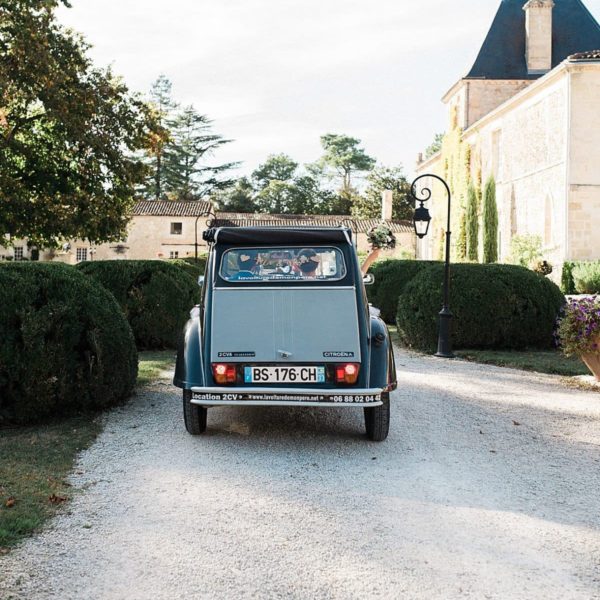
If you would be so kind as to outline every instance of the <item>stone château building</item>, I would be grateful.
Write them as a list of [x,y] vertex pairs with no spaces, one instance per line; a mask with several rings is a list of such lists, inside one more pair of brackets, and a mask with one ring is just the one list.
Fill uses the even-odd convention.
[[[480,186],[492,175],[496,180],[499,221],[499,259],[508,260],[512,238],[517,235],[539,236],[543,242],[544,257],[558,267],[566,260],[600,259],[600,128],[600,26],[580,0],[511,0],[503,0],[473,67],[443,97],[450,116],[449,132],[456,131],[465,148],[467,177]],[[432,234],[418,244],[418,258],[437,258],[441,235],[445,234],[446,204],[444,194],[433,184],[434,196]],[[450,179],[455,166],[442,151],[428,160],[418,159],[417,174],[433,173]],[[453,238],[456,243],[465,199],[459,195],[453,208]]]

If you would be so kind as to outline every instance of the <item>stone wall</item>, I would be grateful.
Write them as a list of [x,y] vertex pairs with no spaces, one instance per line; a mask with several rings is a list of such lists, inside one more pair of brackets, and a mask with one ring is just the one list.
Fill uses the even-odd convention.
[[569,221],[567,258],[571,260],[581,260],[600,259],[600,236],[597,231],[600,220],[600,110],[599,106],[600,90],[600,63],[573,65],[570,73],[571,87],[570,153],[569,172]]

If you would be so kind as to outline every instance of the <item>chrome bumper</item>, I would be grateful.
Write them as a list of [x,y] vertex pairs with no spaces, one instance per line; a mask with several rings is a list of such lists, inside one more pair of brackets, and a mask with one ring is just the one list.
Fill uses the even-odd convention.
[[373,407],[382,405],[381,395],[384,391],[383,389],[321,390],[309,389],[287,388],[282,389],[246,387],[232,388],[201,388],[195,387],[191,389],[192,394],[191,403],[204,406],[298,406],[321,407]]

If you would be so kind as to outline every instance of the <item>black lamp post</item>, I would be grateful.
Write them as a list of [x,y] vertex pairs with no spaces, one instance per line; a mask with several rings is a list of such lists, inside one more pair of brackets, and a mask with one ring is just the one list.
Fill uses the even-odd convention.
[[417,184],[421,179],[430,178],[440,181],[446,190],[448,199],[445,266],[443,299],[443,306],[439,316],[439,326],[438,349],[436,356],[444,358],[454,358],[455,356],[452,351],[451,334],[452,313],[449,304],[450,270],[451,226],[451,193],[448,185],[445,180],[436,175],[426,174],[415,179],[411,187],[411,194],[415,201],[420,203],[419,207],[415,209],[414,218],[414,227],[417,236],[421,239],[427,235],[431,221],[431,216],[428,209],[424,207],[424,203],[428,202],[432,195],[431,189],[426,187],[417,192]]

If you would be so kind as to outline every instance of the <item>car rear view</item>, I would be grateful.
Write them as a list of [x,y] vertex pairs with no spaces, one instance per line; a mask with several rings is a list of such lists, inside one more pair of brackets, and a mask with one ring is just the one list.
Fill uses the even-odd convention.
[[181,381],[191,418],[200,410],[201,429],[206,427],[206,408],[212,406],[235,405],[260,406],[360,406],[370,409],[380,408],[387,403],[388,421],[390,377],[382,384],[373,385],[371,369],[371,322],[355,251],[347,230],[304,231],[233,229],[216,231],[204,285],[203,303],[198,312],[200,374],[195,381]]

